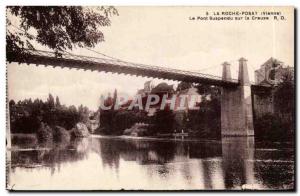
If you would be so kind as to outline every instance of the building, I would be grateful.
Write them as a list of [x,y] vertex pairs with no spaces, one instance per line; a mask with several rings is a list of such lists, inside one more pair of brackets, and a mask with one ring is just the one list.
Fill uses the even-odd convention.
[[282,77],[286,74],[288,73],[294,76],[294,68],[289,66],[284,65],[284,63],[272,57],[271,58],[266,61],[266,62],[262,64],[258,70],[255,70],[255,84],[259,85],[263,85],[268,86],[276,85],[282,81]]
[[[291,75],[293,79],[294,77],[294,67],[291,67],[286,65],[282,62],[272,57],[271,58],[261,65],[260,68],[255,71],[255,84],[258,85],[262,85],[267,87],[276,86],[281,82],[282,82],[283,77],[287,74]],[[277,111],[275,107],[274,98],[274,92],[275,88],[264,88],[256,89],[258,88],[253,88],[253,108],[255,116],[256,119],[261,117],[266,114],[273,114]]]
[[151,80],[149,81],[148,81],[144,83],[144,87],[143,89],[139,89],[137,93],[138,94],[142,96],[142,97],[146,96],[151,93],[151,92],[155,85],[153,81]]
[[[145,106],[149,94],[155,95],[153,94],[157,95],[161,98],[160,99],[158,103],[150,106],[148,113],[149,116],[153,116],[157,110],[159,110],[161,106],[163,96],[167,96],[168,103],[166,105],[170,107],[170,105],[169,100],[170,102],[175,95],[176,97],[174,107],[174,112],[178,111],[187,112],[187,111],[195,108],[195,106],[201,102],[201,97],[196,88],[191,85],[187,86],[183,88],[177,88],[176,92],[173,85],[171,85],[164,82],[160,83],[159,84],[155,86],[152,81],[146,81],[143,89],[138,90],[137,95],[141,95],[142,96],[143,106]],[[196,100],[191,100],[194,99]]]
[[[192,86],[189,88],[177,91],[176,98],[175,107],[175,111],[186,111],[195,109],[197,105],[201,102],[201,96],[198,92],[198,89]],[[195,100],[192,100],[193,99]]]

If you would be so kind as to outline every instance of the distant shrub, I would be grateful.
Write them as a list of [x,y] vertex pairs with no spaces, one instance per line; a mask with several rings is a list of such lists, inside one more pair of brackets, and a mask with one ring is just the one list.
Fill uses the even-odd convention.
[[52,128],[50,128],[47,124],[43,123],[41,123],[40,127],[37,132],[36,137],[37,135],[38,142],[44,143],[45,142],[53,141],[53,132]]
[[142,122],[146,122],[150,119],[147,117],[146,113],[142,111],[131,111],[123,110],[125,111],[119,110],[120,111],[108,110],[104,110],[99,113],[101,113],[100,118],[100,125],[94,132],[95,134],[108,135],[122,135],[125,129],[131,128],[135,123]]
[[165,110],[158,110],[154,115],[152,118],[152,122],[153,126],[150,126],[149,129],[154,134],[159,133],[164,134],[173,133],[174,129],[175,121],[175,115],[173,111],[168,108],[163,109]]
[[146,136],[150,135],[150,131],[148,129],[149,124],[148,126],[148,124],[140,123],[136,123],[131,127],[129,128],[124,130],[123,134],[125,135],[138,136]]
[[67,130],[62,127],[58,126],[56,126],[54,127],[53,136],[53,141],[56,142],[69,142],[70,140],[70,134]]
[[290,130],[289,126],[290,125],[284,122],[283,122],[281,118],[276,115],[272,114],[268,113],[270,114],[266,114],[259,118],[255,120],[255,137],[260,140],[282,141],[291,140],[293,137],[293,130]]
[[87,127],[84,123],[77,123],[75,127],[71,130],[72,134],[72,136],[77,137],[88,137],[90,135],[89,131]]

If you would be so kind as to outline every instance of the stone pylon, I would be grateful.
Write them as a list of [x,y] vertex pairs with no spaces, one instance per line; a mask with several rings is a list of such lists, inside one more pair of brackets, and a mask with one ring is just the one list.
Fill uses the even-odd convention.
[[225,80],[230,81],[232,79],[231,76],[230,64],[227,62],[225,62],[222,64],[223,66],[222,79]]
[[[247,60],[243,58],[239,58],[239,73],[238,77],[239,85],[236,87],[223,87],[222,91],[221,102],[221,130],[222,136],[254,136],[253,119],[252,106],[251,89],[251,85],[249,81],[249,78],[247,66]],[[223,73],[222,80],[231,80],[231,72],[229,63],[225,62],[223,65]]]

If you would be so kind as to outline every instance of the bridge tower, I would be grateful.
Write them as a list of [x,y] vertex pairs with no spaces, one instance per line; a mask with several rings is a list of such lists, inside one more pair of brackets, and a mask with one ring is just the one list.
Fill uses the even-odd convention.
[[[236,87],[229,87],[223,86],[222,90],[221,103],[221,130],[222,136],[254,136],[253,119],[252,106],[251,89],[251,85],[249,79],[248,71],[247,66],[247,60],[244,58],[239,58],[239,72],[238,77],[239,85]],[[223,66],[223,71],[222,80],[231,80],[231,75],[230,64],[224,61]]]

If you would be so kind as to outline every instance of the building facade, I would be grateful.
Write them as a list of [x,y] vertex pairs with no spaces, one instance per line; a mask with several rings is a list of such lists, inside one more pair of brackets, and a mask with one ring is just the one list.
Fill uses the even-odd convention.
[[294,75],[294,67],[287,66],[281,61],[272,57],[261,65],[259,69],[255,70],[255,85],[265,86],[266,88],[252,88],[253,104],[253,110],[255,115],[255,119],[259,118],[266,114],[274,114],[276,111],[274,100],[274,92],[275,88],[267,88],[269,87],[275,87],[282,82],[285,75],[289,74],[293,79]]
[[276,85],[281,82],[282,82],[282,78],[283,78],[285,74],[291,74],[293,77],[294,73],[294,68],[289,66],[284,65],[284,63],[272,57],[271,58],[266,61],[266,62],[262,64],[258,70],[255,70],[255,84],[259,85],[263,85],[270,86]]

